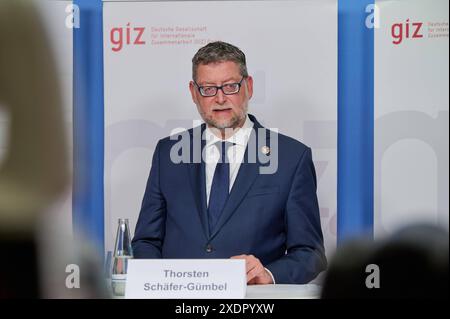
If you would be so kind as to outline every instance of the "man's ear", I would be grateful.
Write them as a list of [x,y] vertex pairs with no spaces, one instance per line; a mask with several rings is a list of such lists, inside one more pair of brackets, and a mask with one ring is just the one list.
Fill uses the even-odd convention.
[[197,95],[197,90],[195,85],[193,81],[190,81],[189,84],[189,91],[190,89],[192,99],[195,104],[199,104],[197,103],[198,101],[197,97],[196,93]]
[[248,98],[249,99],[251,99],[253,94],[253,78],[250,76],[248,76],[245,80],[247,88]]

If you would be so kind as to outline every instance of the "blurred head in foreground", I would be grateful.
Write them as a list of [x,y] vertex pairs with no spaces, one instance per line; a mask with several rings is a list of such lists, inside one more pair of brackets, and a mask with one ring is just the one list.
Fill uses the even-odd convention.
[[48,207],[65,189],[68,184],[68,176],[60,92],[55,66],[42,25],[29,1],[0,1],[0,104],[10,117],[8,151],[0,168],[0,235],[28,237],[33,231],[35,221],[40,211]]
[[448,298],[449,248],[448,244],[449,240],[447,231],[436,226],[423,224],[405,227],[385,240],[379,241],[355,241],[349,242],[338,249],[331,262],[323,284],[322,295],[323,299],[338,298]]
[[[92,277],[96,269],[92,259],[82,257],[86,250],[77,243],[78,250],[68,232],[61,237],[62,228],[58,221],[59,209],[55,207],[70,185],[61,96],[56,66],[43,25],[32,1],[20,0],[0,1],[0,107],[9,120],[6,152],[0,165],[0,250],[2,254],[2,261],[0,265],[0,298],[28,298],[45,297],[60,298],[101,296],[88,283],[95,281]],[[79,265],[81,276],[81,289],[69,289],[67,282],[73,265]],[[45,220],[46,214],[54,209],[55,213],[54,218]]]
[[[62,121],[60,92],[58,84],[55,65],[37,13],[29,1],[0,1],[0,106],[9,119],[9,129],[7,143],[7,152],[0,167],[0,248],[3,256],[8,256],[8,263],[0,263],[0,297],[13,297],[17,296],[32,297],[38,295],[37,271],[37,247],[34,236],[38,218],[58,197],[66,188],[68,181],[68,175]],[[30,287],[25,290],[18,287]]]

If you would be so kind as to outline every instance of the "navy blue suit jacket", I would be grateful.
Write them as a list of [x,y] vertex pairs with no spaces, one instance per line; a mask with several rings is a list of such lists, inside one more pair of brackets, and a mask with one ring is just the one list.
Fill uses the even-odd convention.
[[[184,136],[191,140],[189,159],[186,163],[173,163],[170,156],[171,150],[178,141],[168,137],[159,141],[156,147],[138,221],[132,243],[135,258],[228,258],[235,255],[250,254],[260,259],[263,265],[271,271],[277,284],[299,284],[306,283],[315,278],[319,272],[326,268],[326,264],[316,191],[316,177],[310,148],[298,141],[286,136],[272,132],[263,128],[253,115],[248,115],[254,124],[253,138],[256,143],[249,143],[237,176],[224,209],[214,230],[209,234],[206,200],[205,163],[197,159],[197,163],[192,163],[196,149],[193,140],[195,136],[200,136],[205,128],[205,124],[185,132]],[[274,174],[261,174],[260,167],[271,165],[265,160],[260,147],[265,145],[270,147],[270,156],[278,151],[278,168]],[[249,156],[249,147],[257,147],[258,154],[256,163]],[[202,141],[198,147],[198,151],[206,144]],[[273,141],[275,134],[278,139],[278,144]]]

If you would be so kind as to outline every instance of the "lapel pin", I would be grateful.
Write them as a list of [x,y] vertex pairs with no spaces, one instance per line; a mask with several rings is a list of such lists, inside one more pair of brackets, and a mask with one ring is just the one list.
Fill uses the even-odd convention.
[[267,146],[263,146],[261,147],[261,151],[264,155],[268,155],[270,152],[270,148]]

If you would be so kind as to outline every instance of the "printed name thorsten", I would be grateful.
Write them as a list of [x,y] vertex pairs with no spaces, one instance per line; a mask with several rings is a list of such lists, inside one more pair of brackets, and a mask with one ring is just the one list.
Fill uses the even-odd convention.
[[205,278],[209,277],[209,272],[204,272],[206,271],[200,272],[202,271],[198,271],[192,270],[194,271],[188,271],[178,272],[171,270],[163,270],[164,272],[165,278]]

